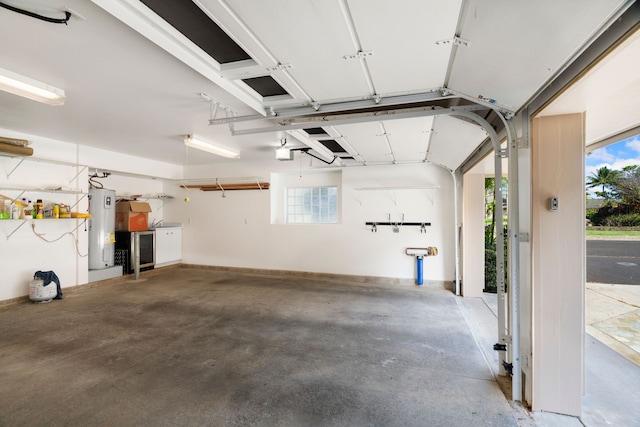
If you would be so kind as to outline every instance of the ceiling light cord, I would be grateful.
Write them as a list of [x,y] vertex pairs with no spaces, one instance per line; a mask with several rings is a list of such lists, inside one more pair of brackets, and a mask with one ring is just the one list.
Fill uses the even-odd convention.
[[21,9],[11,6],[0,1],[0,6],[11,11],[18,13],[47,22],[52,23],[59,24],[63,24],[67,25],[67,24],[70,19],[72,15],[69,11],[65,11],[65,18],[61,19],[57,18],[52,18],[37,14],[36,13]]

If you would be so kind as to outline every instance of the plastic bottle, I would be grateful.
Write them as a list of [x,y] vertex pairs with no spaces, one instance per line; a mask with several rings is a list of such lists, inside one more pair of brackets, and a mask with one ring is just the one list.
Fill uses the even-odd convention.
[[32,201],[30,200],[23,199],[23,218],[31,218],[32,216],[32,210],[33,208]]
[[36,219],[42,219],[43,217],[43,204],[42,199],[37,199],[36,204]]
[[58,204],[54,204],[53,209],[52,218],[55,219],[59,219],[60,213],[60,208]]
[[28,202],[26,198],[22,198],[21,201],[20,214],[21,218],[27,218],[26,212],[25,212],[28,208]]
[[14,219],[20,219],[21,202],[15,201],[12,206],[11,211],[11,218]]
[[62,203],[59,206],[60,214],[60,218],[69,218],[70,216],[70,211],[69,206]]

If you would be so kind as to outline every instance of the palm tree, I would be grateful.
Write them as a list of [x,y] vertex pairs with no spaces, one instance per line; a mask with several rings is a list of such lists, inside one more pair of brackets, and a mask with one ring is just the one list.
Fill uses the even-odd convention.
[[619,176],[619,171],[610,169],[606,165],[596,170],[592,175],[588,177],[587,187],[592,188],[602,186],[602,194],[605,199],[609,199],[609,195],[605,189],[614,185]]

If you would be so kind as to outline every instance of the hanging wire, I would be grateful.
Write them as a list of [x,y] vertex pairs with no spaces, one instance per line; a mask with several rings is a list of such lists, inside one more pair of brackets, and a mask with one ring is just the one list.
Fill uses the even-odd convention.
[[47,22],[58,24],[63,24],[67,25],[68,21],[69,21],[72,15],[69,11],[65,11],[65,18],[53,18],[45,16],[9,5],[3,2],[0,2],[0,6],[8,10],[21,14]]
[[78,239],[73,233],[82,225],[86,224],[86,218],[82,224],[78,225],[74,230],[61,234],[58,238],[51,240],[46,239],[43,234],[36,232],[35,227],[36,224],[34,223],[31,224],[32,228],[32,232],[39,238],[44,241],[48,243],[53,243],[58,241],[67,235],[71,236],[74,243],[75,249],[78,256],[83,257],[87,257],[89,253],[85,254],[81,254],[80,251]]
[[299,178],[302,178],[302,156],[299,156]]

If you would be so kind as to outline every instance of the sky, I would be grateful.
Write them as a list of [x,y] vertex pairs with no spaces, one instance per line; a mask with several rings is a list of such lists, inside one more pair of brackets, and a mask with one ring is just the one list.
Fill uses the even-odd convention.
[[585,173],[586,177],[590,176],[599,168],[606,166],[610,169],[621,170],[624,166],[633,165],[640,165],[640,134],[636,136],[626,139],[614,144],[592,151],[585,156]]

